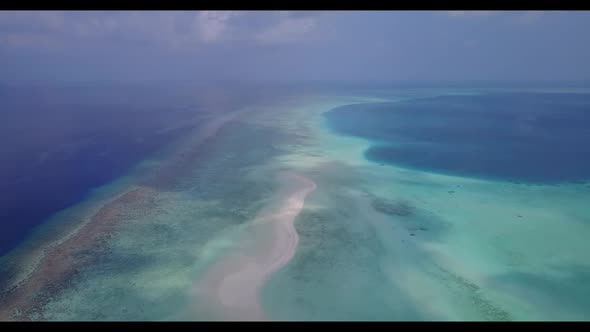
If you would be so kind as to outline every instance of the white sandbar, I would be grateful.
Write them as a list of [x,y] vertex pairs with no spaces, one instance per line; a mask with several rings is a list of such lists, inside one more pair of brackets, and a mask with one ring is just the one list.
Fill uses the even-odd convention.
[[304,177],[288,172],[279,174],[280,180],[284,183],[278,195],[279,199],[277,203],[262,210],[253,222],[251,242],[245,243],[236,250],[214,264],[196,284],[200,294],[205,297],[198,300],[207,302],[207,307],[223,320],[267,320],[259,300],[259,293],[264,283],[270,276],[288,263],[295,254],[299,239],[293,222],[303,208],[305,199],[308,194],[315,190],[316,186],[314,182]]

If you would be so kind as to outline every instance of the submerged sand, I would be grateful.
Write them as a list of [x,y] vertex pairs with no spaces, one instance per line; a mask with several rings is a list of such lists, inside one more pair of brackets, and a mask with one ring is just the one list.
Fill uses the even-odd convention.
[[235,251],[216,262],[195,285],[195,291],[201,295],[197,301],[206,301],[210,311],[219,319],[230,320],[264,320],[268,319],[260,303],[259,294],[265,282],[270,276],[288,263],[295,254],[299,238],[294,226],[295,219],[303,208],[306,196],[316,189],[315,183],[306,177],[290,172],[279,173],[279,180],[282,184],[278,200],[262,210],[252,223],[251,228],[251,237],[254,241],[246,242]]

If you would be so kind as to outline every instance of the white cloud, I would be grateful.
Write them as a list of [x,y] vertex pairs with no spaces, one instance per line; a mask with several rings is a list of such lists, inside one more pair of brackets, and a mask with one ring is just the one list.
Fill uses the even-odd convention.
[[64,13],[57,11],[0,11],[0,28],[5,29],[17,29],[30,31],[31,30],[39,31],[43,30],[47,31],[48,30],[54,31],[63,27],[65,22]]
[[53,11],[34,12],[22,11],[0,11],[0,45],[12,47],[29,47],[48,49],[58,45],[54,38],[47,38],[48,33],[59,34],[64,28],[66,23],[63,12]]
[[447,11],[446,14],[451,17],[460,18],[483,17],[486,17],[491,16],[497,13],[497,11],[485,11],[481,10],[483,11]]
[[0,35],[0,45],[5,45],[13,47],[29,47],[49,49],[55,47],[56,45],[53,41],[48,39],[41,35],[32,33],[14,33],[10,34]]
[[526,11],[517,17],[517,22],[520,23],[527,24],[531,24],[536,22],[543,16],[545,12],[543,11]]
[[531,24],[536,22],[544,15],[544,11],[509,11],[505,12],[493,11],[445,11],[446,15],[453,18],[478,18],[489,17],[498,14],[508,14],[506,16],[509,22],[516,23],[527,24]]
[[304,40],[313,31],[316,26],[316,19],[312,16],[295,17],[291,16],[292,17],[285,17],[278,21],[278,23],[256,34],[255,39],[264,43],[289,43]]
[[194,24],[195,24],[195,30],[198,35],[200,41],[207,42],[215,42],[220,40],[224,37],[224,33],[226,32],[231,19],[239,15],[239,12],[231,11],[202,11],[197,14]]
[[304,41],[317,26],[316,13],[296,12],[214,11],[184,12],[166,11],[162,12],[126,12],[0,12],[0,43],[13,47],[43,47],[51,44],[57,48],[96,42],[127,43],[141,43],[145,45],[163,46],[169,49],[187,49],[202,47],[206,45],[232,42],[247,43],[290,43]]

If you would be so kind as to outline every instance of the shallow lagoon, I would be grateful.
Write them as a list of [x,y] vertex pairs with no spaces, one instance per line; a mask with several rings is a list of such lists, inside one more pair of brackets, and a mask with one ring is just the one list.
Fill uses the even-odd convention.
[[[289,164],[307,171],[319,187],[308,201],[297,225],[302,238],[300,251],[291,264],[270,282],[265,294],[268,308],[284,319],[323,320],[534,320],[587,319],[588,290],[579,283],[588,271],[586,238],[590,232],[589,187],[582,182],[556,184],[555,173],[545,174],[544,181],[551,177],[551,184],[539,184],[540,177],[498,180],[496,176],[463,177],[372,161],[365,154],[376,142],[375,137],[340,135],[329,121],[330,114],[346,110],[351,111],[345,122],[362,133],[371,119],[381,125],[407,126],[385,122],[380,117],[369,119],[367,115],[352,114],[353,110],[369,111],[368,105],[393,105],[401,100],[411,102],[411,94],[405,94],[403,99],[393,94],[380,99],[360,98],[341,105],[317,105],[301,108],[298,119],[304,119],[304,114],[316,114],[307,120],[316,143],[298,149],[296,155],[283,159]],[[465,95],[478,93],[457,91],[430,91],[431,97]],[[525,184],[526,180],[535,181],[535,185]],[[415,95],[424,98],[423,90]],[[587,132],[580,132],[582,140]]]

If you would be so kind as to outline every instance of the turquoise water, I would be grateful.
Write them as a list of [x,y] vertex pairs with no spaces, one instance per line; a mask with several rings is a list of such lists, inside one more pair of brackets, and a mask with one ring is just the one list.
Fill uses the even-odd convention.
[[[582,169],[572,177],[564,170],[575,169],[586,146],[567,147],[568,141],[585,140],[586,95],[545,93],[501,94],[479,91],[476,97],[472,91],[448,91],[419,91],[416,101],[407,93],[402,100],[393,92],[390,100],[357,100],[346,103],[300,110],[300,114],[319,114],[302,121],[314,128],[314,141],[286,161],[302,170],[319,185],[296,223],[302,241],[298,253],[291,263],[268,283],[263,296],[267,307],[278,319],[321,320],[588,320],[589,289],[581,282],[588,276],[587,239],[590,234],[589,188],[578,178],[586,178]],[[556,158],[565,147],[566,167],[538,165],[526,155],[510,156],[516,165],[500,164],[505,168],[492,173],[486,167],[450,168],[458,164],[444,159],[445,153],[437,154],[436,147],[455,152],[470,166],[481,166],[470,162],[485,157],[485,153],[500,153],[494,149],[519,135],[523,137],[521,147],[538,158]],[[404,164],[402,160],[375,159],[367,152],[376,146],[392,147],[396,145],[420,148],[422,153],[444,157],[433,164]],[[516,105],[542,103],[550,104],[554,96],[553,108],[542,108],[527,132],[520,132],[509,126],[528,122],[515,120],[519,116],[508,107],[517,100]],[[544,157],[537,147],[545,139],[553,141],[551,153]],[[480,146],[479,154],[469,154],[461,139]],[[505,113],[487,117],[486,110],[499,109]],[[525,166],[542,169],[527,174]],[[497,103],[487,109],[487,97]],[[566,134],[569,121],[577,121]],[[489,136],[498,131],[499,141]],[[411,110],[423,114],[402,114]],[[523,108],[529,115],[535,109]],[[473,126],[459,119],[470,119]],[[465,116],[473,110],[475,115]]]

